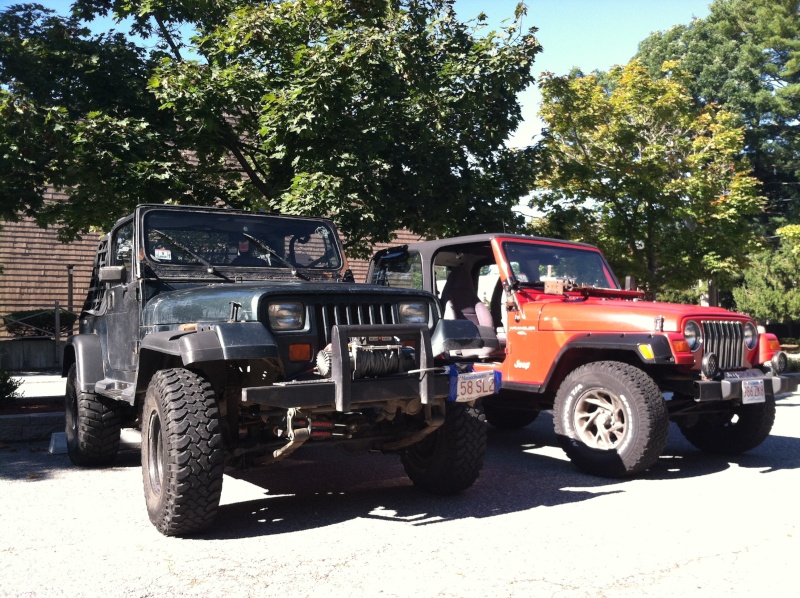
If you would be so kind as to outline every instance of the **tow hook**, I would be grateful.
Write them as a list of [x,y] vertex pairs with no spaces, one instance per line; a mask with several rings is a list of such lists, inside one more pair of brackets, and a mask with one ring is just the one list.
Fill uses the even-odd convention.
[[272,455],[275,462],[288,456],[305,443],[312,435],[311,421],[305,417],[299,416],[297,409],[291,407],[287,412],[287,424],[286,435],[289,440],[289,442],[280,448],[274,451]]

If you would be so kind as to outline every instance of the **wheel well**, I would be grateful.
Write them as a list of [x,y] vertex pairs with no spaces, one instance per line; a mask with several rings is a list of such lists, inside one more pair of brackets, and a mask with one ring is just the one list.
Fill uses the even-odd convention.
[[546,390],[555,393],[565,378],[577,368],[588,363],[600,361],[616,361],[626,363],[644,370],[644,365],[635,353],[631,350],[591,348],[573,348],[564,353],[555,365],[546,383]]
[[67,376],[72,365],[76,363],[76,357],[74,347],[69,345],[65,348],[62,360],[62,378]]
[[180,367],[184,367],[181,357],[177,355],[172,355],[148,349],[142,349],[139,360],[139,365],[137,374],[136,389],[137,395],[146,391],[152,377],[157,370]]

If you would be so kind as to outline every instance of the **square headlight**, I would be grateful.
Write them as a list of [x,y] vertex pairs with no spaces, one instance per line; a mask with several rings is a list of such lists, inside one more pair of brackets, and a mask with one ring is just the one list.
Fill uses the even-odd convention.
[[399,303],[399,318],[401,323],[408,324],[428,324],[428,307],[427,303],[421,302],[415,302],[413,303]]
[[270,327],[275,331],[302,330],[305,326],[305,309],[303,304],[299,302],[282,302],[278,303],[270,303],[268,307],[268,315]]

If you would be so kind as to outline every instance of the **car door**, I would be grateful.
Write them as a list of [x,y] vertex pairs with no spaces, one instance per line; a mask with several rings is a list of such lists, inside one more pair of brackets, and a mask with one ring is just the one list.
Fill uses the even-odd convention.
[[127,381],[133,381],[138,357],[137,351],[139,338],[140,310],[140,303],[137,290],[138,286],[133,266],[134,259],[133,236],[134,227],[132,219],[120,225],[112,232],[109,250],[109,263],[113,266],[123,267],[121,280],[108,283],[108,306],[106,314],[107,326],[107,353],[108,365],[114,378]]

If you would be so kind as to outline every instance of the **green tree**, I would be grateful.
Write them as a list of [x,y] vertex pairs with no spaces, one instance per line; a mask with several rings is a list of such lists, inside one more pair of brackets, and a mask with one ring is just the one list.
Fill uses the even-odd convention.
[[[221,202],[234,207],[334,217],[344,232],[351,250],[364,252],[372,242],[390,240],[392,231],[402,226],[420,234],[447,235],[496,228],[519,218],[511,210],[530,187],[532,151],[507,149],[505,141],[521,119],[517,94],[532,82],[531,67],[540,48],[531,30],[520,30],[525,8],[519,5],[513,22],[499,32],[485,32],[481,17],[469,24],[457,21],[450,0],[350,0],[170,2],[163,0],[77,0],[71,17],[58,17],[37,6],[13,7],[0,17],[0,198],[7,207],[0,217],[34,213],[41,224],[63,223],[65,238],[94,226],[105,227],[140,201],[209,204]],[[112,13],[127,20],[135,37],[109,32],[98,36],[82,26],[87,18]],[[71,194],[71,201],[43,206],[43,192],[48,183]]]
[[743,272],[743,282],[732,290],[737,309],[751,315],[762,323],[790,323],[800,321],[800,252],[795,251],[790,243],[782,243],[778,251],[763,251],[754,255],[752,265]]
[[[733,114],[712,106],[698,108],[687,93],[684,75],[671,64],[672,72],[660,79],[653,79],[641,63],[634,61],[625,66],[616,67],[602,77],[575,72],[563,77],[548,75],[542,80],[542,116],[546,127],[537,149],[541,165],[533,205],[548,214],[544,225],[550,233],[597,242],[618,272],[633,275],[654,293],[665,287],[685,289],[702,280],[726,282],[740,271],[756,242],[747,217],[759,213],[763,202],[757,193],[757,182],[739,160],[744,135]],[[552,225],[559,222],[571,228],[558,231]]]
[[738,115],[745,127],[744,151],[769,201],[761,221],[770,233],[780,226],[800,221],[800,120],[800,0],[717,0],[711,4],[709,17],[653,34],[640,44],[638,58],[644,62],[654,77],[661,76],[661,66],[666,61],[680,60],[682,69],[691,74],[686,85],[698,105],[717,104]]

